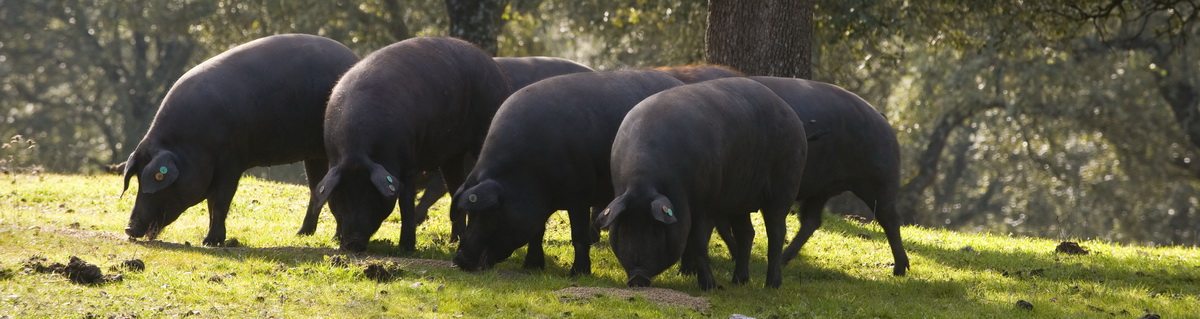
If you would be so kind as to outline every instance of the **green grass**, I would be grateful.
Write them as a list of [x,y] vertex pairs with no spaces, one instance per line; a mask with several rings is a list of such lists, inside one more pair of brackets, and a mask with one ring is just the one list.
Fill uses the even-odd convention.
[[[1193,317],[1200,312],[1200,251],[1195,248],[1126,246],[1094,241],[1080,242],[1091,254],[1078,256],[1053,253],[1058,241],[983,234],[964,234],[914,226],[902,229],[912,264],[908,277],[891,277],[891,256],[879,226],[862,224],[830,216],[797,260],[786,267],[782,289],[761,288],[765,270],[765,238],[760,224],[749,286],[732,286],[728,280],[733,267],[723,246],[713,241],[714,272],[725,289],[711,292],[698,291],[694,277],[679,276],[672,270],[656,279],[654,285],[708,298],[712,307],[704,310],[659,305],[639,297],[562,298],[554,291],[571,286],[622,287],[625,276],[606,245],[593,246],[594,276],[579,278],[567,277],[572,257],[565,216],[555,216],[547,233],[547,270],[527,271],[520,269],[523,250],[491,271],[468,273],[449,268],[399,262],[404,271],[394,280],[381,283],[364,277],[360,265],[340,266],[327,261],[329,255],[341,255],[331,237],[334,223],[327,210],[315,237],[295,237],[308,195],[305,187],[244,179],[228,219],[228,234],[246,247],[212,248],[198,246],[208,228],[205,205],[195,206],[164,231],[158,242],[130,241],[123,234],[136,189],[119,198],[121,182],[117,176],[5,175],[0,179],[0,317],[80,317],[89,312],[98,316],[179,317],[499,317],[727,317],[734,312],[754,317],[891,318],[976,318],[999,317],[1068,318],[1138,318],[1148,311],[1170,318]],[[398,257],[448,260],[453,253],[443,199],[431,214],[431,220],[418,229],[418,251],[407,255],[391,247],[399,232],[399,219],[393,215],[376,235],[367,259]],[[93,286],[74,285],[62,276],[24,271],[21,263],[36,254],[61,263],[76,255],[110,273],[109,267],[132,257],[146,261],[145,272],[125,272],[123,281]],[[1034,310],[1017,309],[1017,299],[1033,303]]]

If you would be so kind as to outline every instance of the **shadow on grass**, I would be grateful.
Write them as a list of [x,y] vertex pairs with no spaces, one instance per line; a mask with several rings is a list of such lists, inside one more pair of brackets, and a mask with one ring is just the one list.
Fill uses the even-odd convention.
[[132,241],[130,242],[145,247],[164,250],[204,254],[216,257],[240,260],[250,259],[275,260],[288,265],[324,262],[329,256],[347,256],[362,259],[376,258],[385,259],[393,258],[410,259],[423,259],[449,261],[453,252],[442,245],[430,244],[413,252],[407,252],[397,247],[392,241],[385,239],[376,239],[369,242],[367,252],[356,253],[333,248],[319,247],[289,246],[263,247],[211,247],[160,241]]
[[[1187,262],[1166,260],[1171,256],[1161,256],[1157,253],[1138,251],[1132,256],[1117,256],[1095,249],[1085,255],[1072,255],[1056,253],[1053,246],[1032,250],[1028,247],[1003,247],[1007,250],[1000,250],[968,246],[964,243],[950,242],[940,245],[914,241],[906,238],[904,242],[906,250],[910,256],[918,256],[952,268],[976,272],[993,273],[1016,280],[1029,281],[1051,281],[1066,285],[1071,285],[1082,282],[1093,282],[1112,288],[1130,289],[1145,288],[1157,293],[1200,295],[1200,264],[1188,266]],[[887,240],[881,229],[839,218],[827,218],[821,230],[832,234],[843,233],[847,241],[865,238],[872,244],[887,250]],[[920,271],[921,263],[912,263],[912,269]],[[1162,287],[1162,283],[1169,283],[1168,287]],[[1170,267],[1178,264],[1184,267]]]

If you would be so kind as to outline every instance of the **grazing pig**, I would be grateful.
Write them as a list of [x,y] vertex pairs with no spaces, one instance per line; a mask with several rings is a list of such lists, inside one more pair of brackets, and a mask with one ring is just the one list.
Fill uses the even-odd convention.
[[510,256],[514,250],[529,243],[525,268],[543,268],[544,260],[541,244],[547,219],[557,210],[568,210],[575,256],[571,275],[590,274],[589,248],[591,243],[589,207],[604,207],[613,197],[609,165],[611,145],[625,114],[645,97],[683,83],[662,73],[648,70],[623,71],[570,74],[543,80],[514,93],[501,107],[493,120],[476,166],[453,198],[469,215],[467,227],[453,261],[464,271],[486,269]]
[[[514,92],[531,84],[544,79],[560,75],[584,72],[593,72],[591,68],[570,60],[554,57],[495,57],[494,60],[501,68],[510,81],[511,87]],[[439,173],[432,172],[425,175],[427,182],[419,181],[419,185],[425,185],[424,193],[416,207],[416,217],[419,223],[427,219],[429,208],[448,191]]]
[[[415,207],[417,224],[418,226],[427,219],[428,211],[440,198],[446,194],[446,188],[440,172],[422,172],[416,179],[416,185],[424,185],[424,192]],[[306,236],[311,235],[315,232],[318,221],[320,210],[309,210],[306,214],[304,221],[298,235]]]
[[177,81],[166,95],[148,132],[127,160],[124,171],[125,190],[133,176],[137,176],[140,189],[125,233],[134,238],[145,236],[153,238],[166,226],[178,218],[187,208],[207,199],[210,215],[209,232],[203,241],[205,245],[221,245],[226,238],[225,220],[241,175],[247,168],[283,164],[303,160],[311,188],[327,169],[322,136],[322,121],[327,99],[337,79],[359,59],[354,53],[336,41],[312,35],[289,34],[266,37],[235,47],[192,68]]
[[895,133],[884,117],[869,104],[856,95],[832,84],[793,78],[763,77],[749,78],[764,84],[789,104],[804,124],[808,137],[809,159],[805,168],[804,178],[796,199],[802,202],[800,212],[801,227],[784,252],[784,262],[791,260],[821,224],[823,209],[828,199],[846,191],[852,192],[875,211],[876,218],[886,234],[895,262],[894,275],[903,276],[910,265],[901,241],[900,230],[900,217],[895,207],[896,198],[899,186],[899,148]]
[[536,82],[555,76],[567,74],[593,71],[591,68],[573,61],[566,59],[554,57],[496,57],[494,59],[508,77],[511,85],[514,92]]
[[[768,268],[765,285],[776,288],[782,283],[781,254],[786,230],[785,219],[801,183],[806,154],[804,127],[787,104],[762,84],[745,78],[728,78],[677,87],[649,97],[633,108],[622,122],[612,147],[611,167],[615,198],[597,219],[599,226],[610,229],[611,247],[626,272],[629,286],[647,286],[652,278],[683,258],[688,258],[696,269],[700,288],[706,290],[717,287],[709,267],[707,250],[713,223],[728,223],[738,232],[748,229],[751,233],[736,233],[739,237],[752,238],[753,227],[747,227],[750,212],[761,209],[768,236]],[[734,283],[748,281],[749,240],[743,240],[733,252],[738,266],[734,274]]]
[[687,66],[663,67],[653,69],[665,73],[676,78],[685,83],[689,84],[701,82],[715,79],[733,77],[740,77],[744,76],[742,73],[726,66],[714,65],[689,65]]
[[440,169],[447,184],[456,187],[463,181],[465,159],[478,152],[493,114],[511,91],[506,76],[489,55],[470,43],[453,38],[421,37],[408,39],[388,46],[369,55],[345,74],[334,89],[329,101],[325,119],[325,141],[330,165],[327,173],[318,185],[317,202],[310,208],[318,209],[327,202],[337,222],[337,234],[342,250],[365,251],[369,240],[399,201],[402,226],[398,247],[410,251],[415,249],[414,200],[417,174]]

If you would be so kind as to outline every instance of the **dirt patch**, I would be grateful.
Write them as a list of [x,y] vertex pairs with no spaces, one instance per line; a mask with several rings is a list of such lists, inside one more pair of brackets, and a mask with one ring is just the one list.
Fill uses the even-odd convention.
[[227,274],[214,275],[208,278],[208,281],[214,283],[222,284],[228,279],[236,277],[236,273],[225,273]]
[[[448,268],[452,267],[452,263],[448,261],[427,259],[411,258],[385,258],[373,257],[356,260],[349,257],[339,255],[327,257],[328,262],[334,265],[348,266],[353,265],[361,265],[363,273],[366,277],[379,282],[387,282],[403,275],[411,268]],[[419,270],[417,274],[423,274],[425,270]]]
[[94,230],[79,229],[65,228],[34,226],[26,228],[22,227],[6,226],[0,226],[0,230],[11,231],[32,231],[37,232],[44,231],[62,234],[71,237],[85,239],[91,239],[96,238],[105,239],[124,240],[128,238],[127,236],[114,234],[106,232]]
[[415,258],[387,258],[399,264],[409,266],[413,266],[427,268],[452,268],[454,264],[450,261],[444,260],[427,259]]
[[24,262],[25,268],[38,273],[55,273],[66,277],[71,281],[79,284],[90,285],[94,285],[123,280],[123,276],[119,274],[104,275],[98,266],[88,263],[80,258],[73,256],[70,257],[68,264],[54,263],[47,265],[49,261],[44,257],[35,255]]
[[560,299],[571,300],[578,300],[597,297],[610,297],[626,299],[638,296],[657,304],[671,306],[690,308],[698,311],[702,311],[709,308],[710,304],[706,298],[702,297],[695,297],[682,292],[670,289],[660,288],[618,288],[596,287],[569,287],[555,291],[555,294],[559,295]]
[[1089,252],[1078,244],[1077,242],[1064,241],[1057,246],[1055,251],[1058,253],[1061,253],[1077,255],[1087,255]]
[[367,263],[363,268],[363,274],[368,278],[382,283],[389,281],[396,277],[403,275],[404,270],[397,264],[393,262],[372,261]]
[[363,256],[356,256],[340,254],[329,254],[324,257],[325,261],[334,266],[365,266],[374,263],[393,263],[399,266],[405,267],[432,268],[453,268],[452,262],[446,260],[442,260],[415,258],[391,257]]

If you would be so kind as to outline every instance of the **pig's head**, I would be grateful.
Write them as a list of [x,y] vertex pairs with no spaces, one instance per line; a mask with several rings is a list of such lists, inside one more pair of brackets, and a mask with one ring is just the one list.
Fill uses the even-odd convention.
[[134,238],[147,237],[153,240],[163,228],[173,222],[188,208],[198,203],[206,198],[213,175],[211,161],[203,158],[190,158],[165,149],[150,147],[145,148],[139,147],[128,159],[124,173],[124,186],[122,193],[127,190],[131,179],[136,176],[139,184],[139,191],[125,233]]
[[467,212],[468,222],[453,261],[460,269],[471,271],[488,269],[511,256],[515,250],[525,245],[540,235],[545,222],[537,213],[528,208],[524,199],[512,198],[501,183],[491,178],[474,185],[464,184],[453,197],[453,205]]
[[676,209],[666,196],[654,192],[640,193],[626,192],[613,200],[597,218],[597,224],[603,229],[608,229],[611,247],[615,255],[627,274],[627,285],[636,287],[649,286],[654,276],[658,275],[679,261],[686,245],[690,225],[687,213]]
[[398,195],[402,189],[402,182],[379,164],[367,161],[361,164],[350,163],[333,166],[317,186],[317,203],[312,209],[320,209],[327,201],[337,224],[337,234],[341,249],[356,252],[365,251],[369,240],[395,208]]

